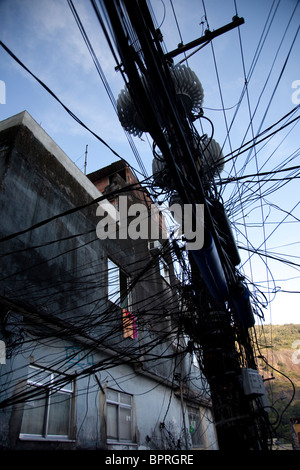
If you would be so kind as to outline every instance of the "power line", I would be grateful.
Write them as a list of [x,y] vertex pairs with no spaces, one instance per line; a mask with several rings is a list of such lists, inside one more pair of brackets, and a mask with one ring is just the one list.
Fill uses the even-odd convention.
[[[114,97],[111,89],[101,66],[86,32],[82,23],[75,7],[72,0],[68,0],[68,3],[75,20],[93,61],[99,75],[111,102],[116,113],[118,116],[116,101]],[[126,136],[141,170],[144,177],[148,177],[147,172],[145,167],[134,143],[132,138],[129,133],[124,130]]]
[[59,218],[64,217],[71,214],[89,207],[97,203],[104,201],[110,197],[123,192],[127,192],[132,189],[139,189],[141,182],[135,183],[130,184],[123,188],[112,191],[111,192],[94,199],[89,202],[79,206],[75,207],[46,219],[35,224],[25,229],[1,238],[0,239],[0,243],[2,243],[10,240],[24,234],[41,227]]
[[[245,175],[241,176],[231,177],[224,179],[223,179],[219,182],[215,183],[218,184],[227,184],[229,183],[238,181],[249,178],[260,177],[269,175],[276,174],[287,171],[298,170],[300,169],[300,165],[296,165],[296,166],[270,171],[262,172],[258,172],[254,174]],[[297,177],[295,176],[293,177],[289,177],[289,179],[292,179]],[[260,194],[259,198],[261,199],[262,197]]]
[[[265,172],[265,176],[269,175],[283,171],[291,171],[291,168],[298,169],[300,167],[290,167],[290,168],[277,170],[275,173],[275,171],[269,172]],[[254,177],[261,176],[261,174],[259,175],[258,171],[256,174],[252,175],[236,177],[235,181],[238,181],[243,178],[250,177]],[[60,217],[68,214],[68,212],[62,214],[60,214],[51,219],[48,219],[42,222],[45,224],[49,222],[50,221],[54,220],[54,218]],[[37,227],[33,226],[22,232],[18,232],[17,234],[11,235],[11,237],[17,236],[35,228]],[[151,307],[152,305],[152,301],[156,300],[148,298],[147,301],[148,301],[148,305],[146,306]],[[258,195],[258,199],[262,204],[262,195]],[[98,365],[100,370],[102,370],[100,367],[104,366],[104,369],[107,365],[107,363],[102,365]],[[107,321],[108,323],[109,319],[108,315],[105,319],[105,323]],[[157,309],[157,315],[159,315],[159,311]],[[84,323],[79,326],[85,326],[85,324]],[[80,209],[86,206],[81,206],[79,209]],[[99,299],[99,302],[104,299],[100,298],[102,299]],[[253,137],[252,142],[256,139],[254,138]],[[1,240],[5,242],[5,238]],[[94,201],[90,203],[92,204],[96,201]],[[280,181],[284,180],[282,178]],[[125,189],[128,190],[128,187]],[[265,255],[265,252],[262,254]],[[74,210],[78,210],[78,207],[77,209]],[[255,142],[254,145],[256,145]],[[233,181],[235,180],[230,180]],[[85,320],[84,318],[83,321]]]
[[[1,46],[15,61],[35,79],[54,99],[58,102],[75,121],[89,132],[98,140],[104,145],[116,156],[121,160],[125,161],[123,157],[122,157],[103,139],[93,131],[86,125],[55,95],[55,93],[44,83],[32,72],[28,69],[2,41],[0,41]],[[126,162],[129,167],[136,171],[128,162]]]
[[[286,123],[276,130],[266,136],[262,137],[259,141],[256,140],[265,134],[265,133],[270,131],[274,127],[279,124],[282,120],[294,113],[300,108],[300,104],[296,107],[281,118],[275,123],[270,126],[259,134],[258,133],[254,139],[256,141],[250,140],[242,145],[237,149],[229,153],[224,157],[225,163],[235,158],[241,154],[244,153],[257,145],[257,144],[262,142],[299,120],[300,116],[297,117]],[[236,153],[238,155],[232,155]]]

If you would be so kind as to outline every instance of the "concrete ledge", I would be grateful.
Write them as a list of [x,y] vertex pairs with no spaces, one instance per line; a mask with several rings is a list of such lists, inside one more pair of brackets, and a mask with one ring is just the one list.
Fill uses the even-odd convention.
[[[94,200],[103,194],[95,186],[79,169],[65,153],[44,130],[32,117],[26,110],[0,122],[0,132],[10,128],[22,125],[28,128],[39,142],[44,146],[46,150],[54,156],[65,169],[84,189]],[[118,220],[117,212],[114,206],[106,199],[98,204],[100,204],[114,221]]]

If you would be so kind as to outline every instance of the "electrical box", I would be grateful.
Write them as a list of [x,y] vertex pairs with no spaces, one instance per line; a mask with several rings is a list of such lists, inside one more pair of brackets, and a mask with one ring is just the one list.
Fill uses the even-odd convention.
[[261,376],[258,371],[253,369],[247,368],[243,368],[242,370],[242,374],[243,384],[245,395],[253,395],[260,396],[265,395],[266,392],[265,389],[262,377]]

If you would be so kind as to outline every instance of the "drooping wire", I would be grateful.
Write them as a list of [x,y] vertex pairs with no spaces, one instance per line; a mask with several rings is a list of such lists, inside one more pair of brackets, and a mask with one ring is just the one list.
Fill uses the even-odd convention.
[[[97,71],[101,79],[107,93],[115,111],[118,116],[117,108],[117,104],[105,75],[97,57],[83,25],[75,7],[72,0],[68,0],[68,4],[85,43],[91,56]],[[146,169],[136,147],[130,134],[125,130],[124,131],[126,136],[139,166],[144,177],[148,176]]]

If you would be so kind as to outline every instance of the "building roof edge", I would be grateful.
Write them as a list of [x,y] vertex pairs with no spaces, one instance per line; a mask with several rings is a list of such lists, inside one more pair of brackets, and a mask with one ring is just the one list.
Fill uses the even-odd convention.
[[[87,176],[85,176],[77,166],[34,119],[26,110],[23,111],[0,122],[0,132],[10,128],[20,126],[22,125],[28,128],[39,142],[54,156],[65,169],[85,190],[93,199],[95,199],[102,195],[102,194],[90,180]],[[105,209],[114,220],[118,219],[115,207],[110,202],[105,200],[99,204],[105,205]]]

